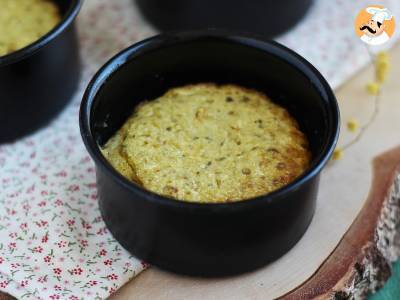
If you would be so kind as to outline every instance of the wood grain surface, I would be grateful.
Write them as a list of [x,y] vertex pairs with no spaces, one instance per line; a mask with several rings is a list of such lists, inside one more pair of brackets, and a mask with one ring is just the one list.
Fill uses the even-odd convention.
[[375,158],[373,162],[373,175],[372,186],[368,197],[361,211],[348,231],[340,242],[338,246],[313,276],[302,285],[279,299],[284,300],[311,299],[317,298],[324,299],[359,299],[364,297],[370,292],[383,286],[391,274],[390,263],[390,253],[400,251],[400,245],[395,245],[395,238],[399,238],[400,234],[390,234],[400,223],[400,146]]

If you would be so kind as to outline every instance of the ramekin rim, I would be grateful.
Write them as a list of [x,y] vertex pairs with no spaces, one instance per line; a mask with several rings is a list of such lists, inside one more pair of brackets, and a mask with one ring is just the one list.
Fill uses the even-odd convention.
[[[138,193],[147,200],[163,205],[179,208],[195,209],[199,208],[215,210],[230,208],[237,209],[247,208],[262,203],[269,203],[298,188],[319,174],[331,157],[339,137],[340,125],[340,114],[337,100],[329,84],[319,71],[307,60],[292,50],[272,40],[266,40],[258,35],[236,31],[208,29],[209,30],[176,31],[159,34],[138,42],[126,48],[107,61],[94,76],[87,87],[81,103],[79,120],[82,139],[95,164],[121,185],[135,193]],[[184,201],[160,195],[145,189],[123,177],[119,172],[112,167],[101,153],[100,148],[92,134],[90,124],[92,103],[103,83],[127,61],[143,53],[163,47],[165,42],[177,42],[206,37],[218,38],[255,47],[264,51],[275,49],[275,53],[268,52],[275,55],[280,59],[284,59],[288,63],[295,68],[294,61],[303,65],[301,71],[309,80],[311,74],[319,82],[318,92],[325,91],[325,98],[329,101],[325,105],[326,111],[330,112],[331,121],[329,135],[326,139],[325,144],[307,171],[290,183],[277,190],[270,193],[238,201],[219,203],[204,203]],[[313,82],[315,88],[316,82]]]

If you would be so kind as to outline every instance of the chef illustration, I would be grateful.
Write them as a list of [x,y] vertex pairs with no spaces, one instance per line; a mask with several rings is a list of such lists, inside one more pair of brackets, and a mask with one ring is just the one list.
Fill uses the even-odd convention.
[[388,41],[390,37],[385,30],[386,26],[385,21],[391,20],[393,16],[390,11],[386,8],[371,7],[367,7],[366,12],[371,15],[371,18],[365,23],[361,25],[359,29],[363,32],[363,35],[360,37],[362,41],[370,45],[380,45]]

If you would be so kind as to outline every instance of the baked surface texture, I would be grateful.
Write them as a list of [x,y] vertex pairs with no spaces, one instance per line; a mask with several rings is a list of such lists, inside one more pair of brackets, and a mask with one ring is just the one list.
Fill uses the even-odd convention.
[[275,104],[265,95],[259,92],[233,85],[196,84],[172,89],[157,99],[140,104],[123,126],[106,144],[101,151],[115,169],[129,179],[156,193],[180,200],[195,202],[228,202],[242,200],[269,193],[293,181],[308,168],[311,157],[307,140],[296,122],[285,109]]
[[22,48],[36,41],[53,29],[61,20],[59,10],[56,4],[49,0],[0,0],[0,56],[6,55]]

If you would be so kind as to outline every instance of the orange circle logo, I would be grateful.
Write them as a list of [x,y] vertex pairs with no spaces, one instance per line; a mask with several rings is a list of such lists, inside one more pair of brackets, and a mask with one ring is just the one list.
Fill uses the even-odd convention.
[[392,36],[394,32],[395,28],[395,22],[394,17],[390,11],[390,10],[380,5],[370,5],[361,10],[357,16],[355,22],[355,31],[358,37],[364,42],[369,45],[381,45],[387,42]]

